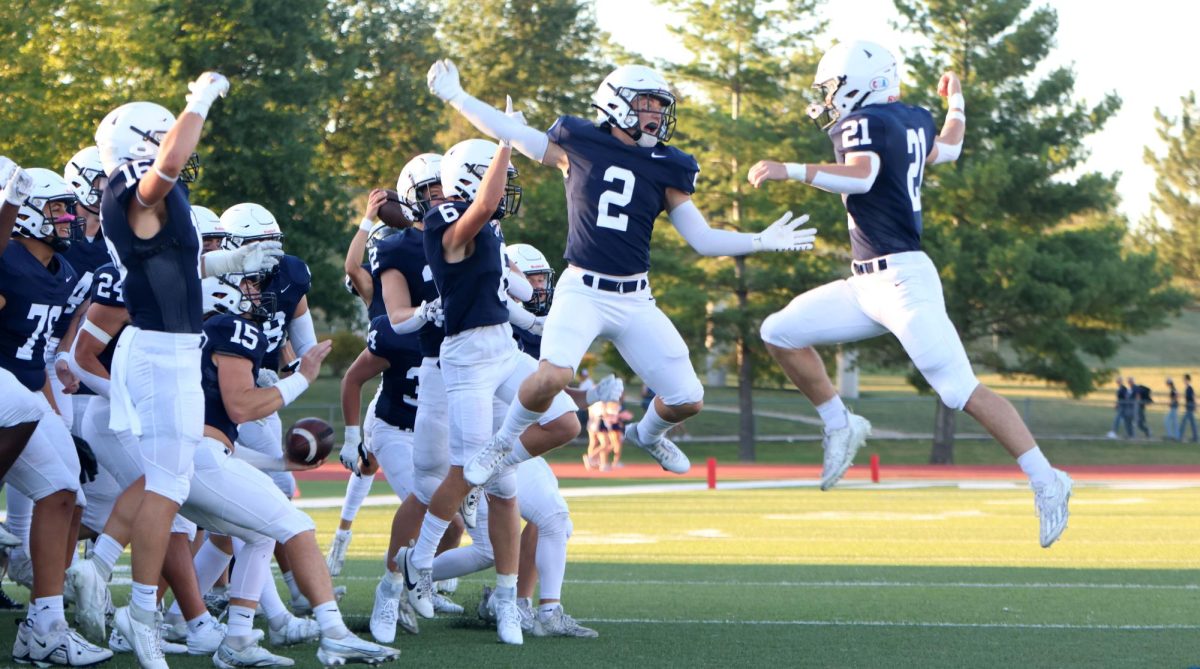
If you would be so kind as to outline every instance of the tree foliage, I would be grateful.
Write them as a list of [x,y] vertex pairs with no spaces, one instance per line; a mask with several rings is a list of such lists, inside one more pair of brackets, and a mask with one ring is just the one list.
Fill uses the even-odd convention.
[[1156,189],[1152,195],[1153,213],[1149,222],[1155,249],[1165,265],[1169,266],[1193,297],[1200,296],[1200,110],[1194,90],[1181,99],[1182,108],[1179,118],[1170,118],[1160,110],[1155,110],[1159,136],[1166,146],[1166,154],[1160,157],[1148,149],[1145,153],[1146,162],[1155,168],[1157,175]]

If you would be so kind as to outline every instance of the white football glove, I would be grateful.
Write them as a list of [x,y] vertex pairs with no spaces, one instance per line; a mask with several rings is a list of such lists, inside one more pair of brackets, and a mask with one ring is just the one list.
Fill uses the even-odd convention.
[[360,426],[347,425],[344,429],[344,441],[339,454],[339,458],[344,467],[356,475],[361,475],[359,468],[359,456],[362,443],[361,430]]
[[275,386],[280,380],[278,375],[275,371],[265,368],[259,370],[256,380],[257,387],[262,388],[270,388]]
[[227,78],[216,72],[204,72],[193,82],[188,84],[189,95],[186,97],[187,105],[184,111],[196,113],[205,118],[212,104],[217,98],[226,96],[230,88],[230,84]]
[[5,156],[0,156],[0,189],[4,188],[12,174],[18,167],[13,161]]
[[610,374],[595,385],[586,392],[586,401],[589,406],[598,402],[620,402],[624,395],[624,385],[622,379],[612,374]]
[[268,271],[276,267],[284,254],[281,242],[272,240],[244,244],[235,250],[217,250],[203,254],[204,276],[217,276],[233,273],[254,273]]
[[461,86],[457,69],[453,62],[449,59],[445,59],[434,62],[427,75],[427,84],[430,90],[434,95],[458,109],[468,95]]
[[434,300],[429,302],[423,301],[417,308],[416,315],[421,319],[439,326],[443,324],[444,320],[444,311],[441,303],[440,296]]
[[5,202],[14,206],[19,206],[23,204],[32,192],[33,188],[33,179],[27,172],[19,167],[16,166],[0,194]]
[[755,252],[767,251],[812,250],[817,232],[815,228],[796,229],[810,219],[807,214],[793,220],[791,211],[790,210],[764,230],[753,237],[753,247]]

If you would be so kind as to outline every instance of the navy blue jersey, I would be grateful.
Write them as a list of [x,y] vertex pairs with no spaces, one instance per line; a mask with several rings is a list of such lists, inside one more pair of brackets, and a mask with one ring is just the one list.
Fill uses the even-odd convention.
[[430,210],[425,217],[424,250],[438,291],[445,316],[445,335],[451,336],[470,329],[508,322],[507,299],[502,281],[508,264],[503,253],[503,238],[497,221],[490,221],[481,228],[474,238],[474,249],[471,255],[456,263],[449,263],[444,259],[442,239],[446,231],[471,206],[466,202],[457,201],[444,203]]
[[205,401],[205,424],[221,431],[232,443],[236,440],[238,425],[228,416],[220,391],[218,370],[213,355],[226,355],[248,359],[252,362],[252,371],[249,381],[254,384],[267,348],[267,338],[258,325],[238,316],[225,314],[211,316],[204,324],[205,343],[202,355],[202,385]]
[[[110,262],[97,268],[93,274],[89,299],[91,303],[124,310],[125,306],[122,292],[123,288],[120,272],[115,265]],[[97,358],[103,367],[111,374],[112,359],[121,331],[112,338]],[[76,394],[87,395],[95,395],[94,391],[81,382]]]
[[[411,226],[385,239],[374,247],[375,254],[372,266],[372,276],[377,286],[382,272],[393,268],[403,274],[409,289],[411,303],[418,306],[422,301],[431,302],[439,297],[431,269],[426,261],[423,230]],[[422,327],[418,332],[422,355],[426,357],[440,357],[440,345],[445,336],[445,330],[431,323]],[[382,286],[377,288],[382,302]]]
[[278,371],[281,352],[287,329],[301,300],[307,295],[311,287],[311,273],[305,262],[294,256],[284,255],[263,292],[273,292],[276,297],[276,312],[262,327],[268,341],[267,353],[262,362],[264,368]]
[[382,373],[382,389],[376,401],[375,416],[390,425],[405,430],[413,430],[418,398],[418,377],[423,358],[416,333],[401,335],[394,332],[386,314],[372,320],[368,335],[368,350],[373,354],[387,361],[390,367]]
[[79,284],[84,287],[85,292],[90,290],[93,275],[98,268],[112,262],[102,232],[98,233],[92,240],[82,239],[73,242],[64,255],[73,267],[80,275]]
[[542,335],[537,335],[514,325],[512,328],[514,337],[520,350],[532,357],[536,360],[540,358],[540,348],[542,339]]
[[147,240],[136,238],[129,224],[127,214],[130,201],[135,197],[138,181],[150,171],[152,160],[126,162],[112,172],[102,197],[102,222],[104,234],[114,260],[118,261],[125,280],[125,297],[133,325],[144,330],[179,333],[200,333],[203,326],[201,280],[199,266],[201,239],[191,217],[187,188],[178,181],[165,199],[167,219],[158,234]]
[[625,144],[606,128],[579,117],[561,116],[547,132],[548,137],[564,150],[570,162],[566,182],[569,229],[565,259],[572,264],[601,273],[624,276],[646,272],[650,266],[649,250],[654,222],[667,205],[665,191],[670,187],[691,195],[699,169],[695,158],[676,148],[661,144],[651,148]]
[[850,216],[852,253],[856,260],[866,260],[885,255],[921,249],[922,219],[920,194],[926,159],[932,149],[936,131],[931,113],[926,109],[897,102],[865,106],[840,120],[829,131],[839,165],[845,163],[847,153],[874,152],[880,159],[879,174],[868,193],[847,195],[845,205]]
[[383,298],[381,281],[378,275],[372,269],[372,263],[362,263],[362,268],[370,274],[372,285],[372,296],[367,306],[368,314],[368,320],[370,321],[381,315],[386,315],[386,306]]
[[0,311],[0,366],[12,373],[29,390],[40,391],[46,382],[44,354],[46,342],[60,320],[69,321],[74,309],[71,305],[71,297],[78,281],[78,274],[61,254],[55,253],[48,266],[44,265],[19,242],[11,241],[0,258],[0,295],[4,296],[6,303]]

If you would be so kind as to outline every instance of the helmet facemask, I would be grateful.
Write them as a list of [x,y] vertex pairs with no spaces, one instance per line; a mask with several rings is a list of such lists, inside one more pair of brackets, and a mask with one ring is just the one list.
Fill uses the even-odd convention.
[[263,323],[272,318],[277,310],[278,297],[275,293],[264,288],[270,283],[271,273],[242,274],[237,287],[241,295],[238,306],[242,315],[249,319],[258,323]]
[[[676,122],[676,104],[674,95],[670,91],[659,89],[639,89],[624,87],[616,87],[608,84],[614,95],[625,103],[623,112],[615,105],[609,104],[607,109],[598,107],[609,118],[610,122],[625,132],[641,146],[649,148],[669,141],[673,135]],[[659,121],[647,124],[642,123],[642,114],[659,114]],[[653,98],[661,103],[661,109],[651,108],[648,103]]]
[[552,269],[544,271],[527,273],[525,278],[530,279],[536,276],[545,275],[545,283],[544,287],[534,287],[531,299],[523,303],[525,309],[537,316],[546,316],[551,308],[554,292],[553,277],[554,271]]

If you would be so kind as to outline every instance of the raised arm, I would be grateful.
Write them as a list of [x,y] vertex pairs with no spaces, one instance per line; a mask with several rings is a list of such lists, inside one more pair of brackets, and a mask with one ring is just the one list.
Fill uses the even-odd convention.
[[965,102],[962,93],[962,85],[956,74],[947,71],[938,83],[938,95],[947,99],[948,109],[941,132],[935,140],[934,146],[927,159],[927,164],[933,165],[955,161],[960,155],[965,136]]
[[475,197],[466,211],[445,230],[442,240],[443,254],[448,262],[459,262],[465,257],[468,246],[483,227],[490,222],[497,209],[505,191],[512,148],[501,142],[481,182]]
[[688,194],[676,189],[668,188],[666,192],[670,221],[692,248],[704,256],[738,256],[764,251],[804,251],[813,249],[816,232],[813,228],[797,229],[809,220],[807,214],[793,220],[790,210],[760,233],[744,233],[711,228]]
[[435,61],[428,72],[427,81],[430,91],[457,110],[480,131],[497,140],[511,143],[518,151],[527,157],[548,166],[553,166],[565,171],[568,163],[566,153],[543,133],[525,124],[523,114],[511,112],[511,99],[508,100],[508,112],[503,112],[467,94],[461,86],[456,66],[450,59]]
[[344,270],[362,299],[369,304],[373,296],[371,292],[373,288],[370,273],[362,267],[362,262],[370,232],[378,216],[378,210],[386,200],[387,194],[384,189],[373,189],[369,195],[365,212],[351,241],[344,262]]
[[11,238],[19,208],[31,193],[33,184],[32,177],[8,158],[0,156],[0,255],[3,254]]

